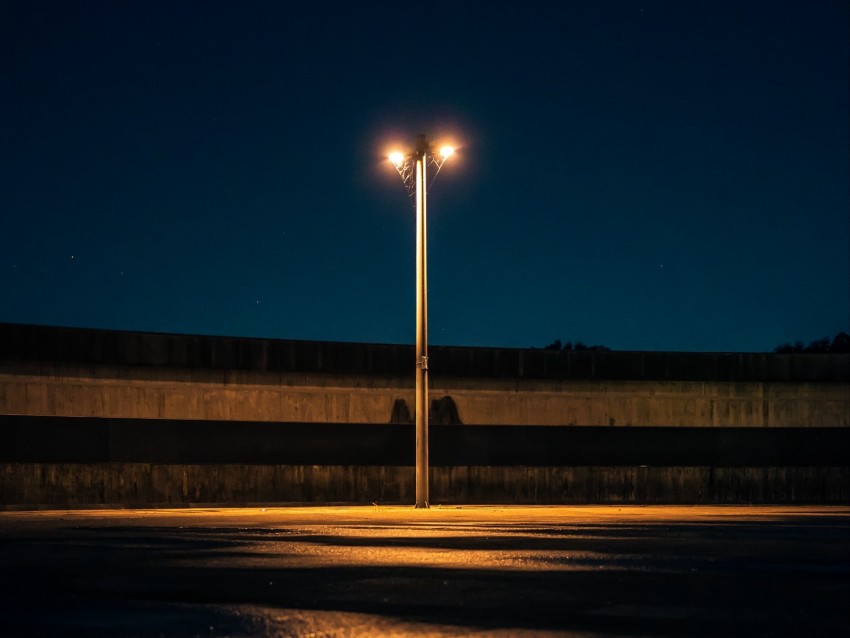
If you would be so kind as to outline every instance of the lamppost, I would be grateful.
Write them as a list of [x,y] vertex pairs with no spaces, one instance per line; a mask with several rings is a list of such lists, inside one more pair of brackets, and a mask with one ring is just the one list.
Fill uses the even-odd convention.
[[428,166],[435,166],[433,181],[446,159],[454,153],[454,147],[444,145],[436,153],[424,135],[419,135],[416,145],[408,155],[398,151],[390,153],[389,158],[398,171],[411,197],[415,197],[416,219],[416,355],[415,364],[416,478],[416,508],[429,508],[428,451],[428,412],[429,408],[428,391],[427,314],[427,230],[426,204],[428,187],[427,172]]

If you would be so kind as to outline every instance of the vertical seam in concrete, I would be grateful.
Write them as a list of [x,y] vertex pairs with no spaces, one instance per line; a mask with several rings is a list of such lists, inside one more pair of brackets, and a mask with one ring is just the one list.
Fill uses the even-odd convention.
[[770,410],[768,398],[765,395],[765,385],[762,381],[759,385],[760,393],[762,404],[762,425],[765,427],[771,427],[770,414]]

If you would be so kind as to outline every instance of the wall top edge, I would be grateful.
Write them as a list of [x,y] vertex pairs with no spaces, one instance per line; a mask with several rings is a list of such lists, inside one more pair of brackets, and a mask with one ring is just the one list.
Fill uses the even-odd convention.
[[[137,332],[0,323],[0,361],[15,362],[65,363],[216,370],[235,370],[353,375],[378,375],[405,376],[413,373],[414,345],[311,341]],[[633,351],[553,351],[542,349],[454,346],[430,346],[429,351],[430,372],[435,375],[468,378],[593,380],[752,381],[826,382],[850,381],[850,353],[807,354],[671,352]]]

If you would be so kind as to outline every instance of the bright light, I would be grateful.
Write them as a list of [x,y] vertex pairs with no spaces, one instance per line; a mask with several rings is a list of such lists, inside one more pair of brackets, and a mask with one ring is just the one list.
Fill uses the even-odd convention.
[[404,161],[404,154],[398,151],[395,151],[390,153],[388,157],[391,162],[397,167],[402,165]]
[[453,155],[455,151],[454,147],[450,146],[442,146],[439,151],[440,155],[445,159]]

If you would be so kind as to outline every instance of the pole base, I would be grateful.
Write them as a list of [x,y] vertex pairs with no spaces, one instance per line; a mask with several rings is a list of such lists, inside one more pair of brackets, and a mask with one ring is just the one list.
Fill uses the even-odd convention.
[[416,509],[429,509],[430,507],[428,503],[427,502],[421,503],[417,502],[414,507]]

